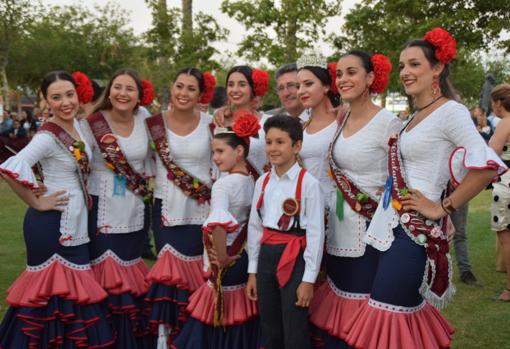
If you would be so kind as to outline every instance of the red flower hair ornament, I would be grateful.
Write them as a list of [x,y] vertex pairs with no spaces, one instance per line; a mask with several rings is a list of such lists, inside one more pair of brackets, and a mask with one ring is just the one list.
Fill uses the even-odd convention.
[[439,62],[446,64],[450,63],[456,56],[456,40],[452,37],[450,33],[442,28],[437,27],[433,29],[425,34],[423,39],[428,42],[435,47],[435,55]]
[[330,62],[332,63],[328,63],[328,72],[331,78],[330,91],[335,94],[339,94],[336,84],[336,69],[337,63],[335,62]]
[[250,137],[254,137],[257,138],[260,127],[259,121],[257,117],[251,113],[245,110],[238,110],[234,112],[233,117],[232,131],[237,135],[235,136],[242,138],[248,145],[250,142]]
[[392,66],[391,62],[389,58],[382,54],[374,54],[371,58],[375,76],[374,80],[370,86],[370,92],[378,94],[382,93],[388,85],[390,72],[392,71]]
[[78,96],[79,102],[83,104],[91,103],[94,95],[94,91],[93,87],[92,82],[87,75],[80,71],[76,71],[71,74],[76,84],[76,89]]
[[143,93],[142,91],[142,97],[140,101],[140,105],[144,106],[148,106],[151,105],[155,97],[155,94],[154,89],[152,83],[148,80],[141,80],[142,86]]
[[209,104],[212,100],[214,95],[214,89],[216,84],[216,80],[213,74],[207,71],[203,73],[204,85],[204,90],[201,97],[199,101],[199,103],[205,104]]
[[257,69],[253,69],[252,71],[253,89],[255,96],[264,96],[267,92],[269,88],[269,75],[266,71]]

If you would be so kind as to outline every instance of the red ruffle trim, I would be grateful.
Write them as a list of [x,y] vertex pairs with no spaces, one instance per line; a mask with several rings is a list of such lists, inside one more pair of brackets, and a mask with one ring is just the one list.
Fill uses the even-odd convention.
[[94,304],[103,301],[107,296],[107,294],[94,278],[94,273],[90,270],[84,270],[82,271],[74,270],[63,265],[58,261],[54,261],[46,268],[40,271],[24,271],[6,292],[8,293],[7,302],[12,306],[41,307],[46,306],[50,297],[57,296],[74,302],[80,304]]
[[145,278],[149,282],[154,282],[187,290],[193,292],[199,288],[205,281],[203,273],[203,260],[202,258],[195,260],[186,261],[179,258],[167,250],[161,255]]
[[213,222],[209,223],[205,226],[202,227],[202,231],[205,233],[212,233],[212,232],[218,225],[227,231],[227,233],[232,233],[236,231],[239,227],[241,225],[233,223],[232,221],[227,221],[229,222]]
[[[485,164],[476,165],[472,164],[470,165],[466,164],[467,151],[465,147],[456,147],[449,157],[449,164],[450,176],[455,186],[458,186],[462,180],[455,177],[455,172],[453,168],[453,160],[455,156],[458,151],[464,150],[464,154],[462,156],[462,164],[464,168],[471,170],[471,169],[480,170],[490,169],[491,170],[496,170],[498,176],[500,176],[507,172],[507,169],[499,164],[494,160],[490,159],[486,160]],[[497,176],[493,179],[497,179]]]
[[[224,319],[223,324],[226,326],[239,325],[244,323],[254,317],[258,316],[258,311],[256,302],[249,300],[246,295],[244,287],[233,290],[223,290],[224,310]],[[209,282],[201,286],[190,298],[186,311],[190,312],[192,317],[208,325],[214,325],[214,311],[215,293]]]
[[100,263],[93,265],[92,268],[97,281],[109,294],[116,295],[126,293],[130,293],[137,297],[141,296],[147,293],[149,286],[149,282],[144,279],[149,272],[149,269],[142,260],[130,266],[123,266],[118,263],[111,257],[108,257]]
[[3,168],[0,168],[0,172],[4,173],[5,174],[18,183],[31,190],[38,187],[38,186],[31,182],[24,180],[19,179],[20,175],[19,174]]
[[347,334],[346,327],[352,320],[353,316],[356,314],[363,304],[367,302],[368,298],[352,299],[337,295],[332,289],[328,282],[325,282],[316,290],[310,306],[310,320],[313,325],[335,337],[344,339]]
[[430,304],[426,303],[423,308],[412,313],[400,313],[383,310],[372,307],[366,302],[353,319],[348,329],[349,333],[345,339],[348,344],[357,348],[370,349],[388,348],[397,349],[404,349],[413,348],[428,349],[449,348],[451,344],[451,338],[454,330],[440,312]]

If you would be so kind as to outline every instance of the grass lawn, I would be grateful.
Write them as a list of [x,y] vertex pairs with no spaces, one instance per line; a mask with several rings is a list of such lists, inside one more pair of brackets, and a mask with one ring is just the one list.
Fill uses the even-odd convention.
[[[454,267],[454,280],[457,287],[457,294],[454,300],[444,312],[447,318],[456,329],[452,349],[471,349],[480,348],[489,349],[510,348],[510,303],[497,303],[489,299],[501,291],[505,284],[505,274],[495,272],[495,236],[490,230],[489,224],[490,192],[485,191],[471,202],[468,226],[468,231],[471,263],[473,267],[473,271],[483,284],[482,287],[474,288],[465,286],[459,280],[456,267]],[[4,313],[6,309],[4,292],[25,267],[25,250],[22,235],[22,227],[25,205],[9,190],[4,182],[0,182],[0,290],[2,297],[0,304],[0,314]]]

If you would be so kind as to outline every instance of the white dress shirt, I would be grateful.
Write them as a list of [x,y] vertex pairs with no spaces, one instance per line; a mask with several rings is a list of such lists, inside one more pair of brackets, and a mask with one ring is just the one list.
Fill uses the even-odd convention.
[[[278,222],[283,213],[282,206],[284,200],[288,198],[295,198],[297,180],[301,168],[296,162],[287,172],[280,177],[276,173],[274,166],[269,174],[267,172],[256,181],[248,228],[248,254],[249,260],[248,273],[257,273],[258,260],[260,249],[260,244],[264,227],[279,230]],[[324,238],[324,208],[321,188],[319,182],[310,173],[306,172],[303,179],[300,218],[300,227],[306,230],[306,247],[304,253],[305,269],[302,281],[314,283],[319,272],[323,252]],[[262,220],[257,211],[257,206],[264,178],[271,175],[266,187],[261,211]],[[292,216],[289,227],[293,225],[294,220]]]

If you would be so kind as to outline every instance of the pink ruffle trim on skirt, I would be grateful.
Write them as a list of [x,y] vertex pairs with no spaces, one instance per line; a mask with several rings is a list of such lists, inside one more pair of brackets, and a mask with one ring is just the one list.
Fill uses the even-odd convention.
[[362,305],[368,302],[369,294],[349,293],[336,288],[329,279],[316,290],[310,306],[310,320],[313,325],[333,336],[344,339],[347,334],[346,327],[353,319]]
[[203,257],[199,256],[191,257],[183,255],[168,245],[165,246],[158,255],[158,260],[147,275],[145,279],[149,282],[154,282],[163,284],[169,286],[174,286],[180,289],[184,289],[193,292],[203,285],[205,281],[203,270]]
[[94,304],[103,301],[107,296],[107,294],[94,278],[93,272],[89,269],[78,270],[70,268],[63,264],[58,260],[49,261],[47,266],[39,268],[41,270],[30,270],[35,268],[27,268],[10,287],[7,291],[8,294],[7,301],[11,306],[40,307],[46,306],[50,298],[54,296],[58,296],[74,302],[78,304]]
[[382,348],[401,349],[417,348],[424,349],[442,349],[450,347],[454,330],[436,308],[425,302],[418,306],[412,308],[396,306],[375,301],[371,299],[360,308],[356,317],[347,328],[348,334],[345,339],[348,344],[360,349],[378,349]]
[[126,293],[130,293],[137,297],[144,295],[147,293],[149,286],[149,282],[144,279],[150,271],[141,257],[133,262],[124,262],[112,256],[107,256],[101,262],[92,264],[92,268],[97,281],[109,294],[116,295]]
[[[240,325],[246,322],[252,318],[258,316],[258,311],[256,302],[249,300],[245,294],[246,284],[223,287],[224,313],[224,318],[223,323],[225,326]],[[207,282],[200,287],[190,298],[187,310],[192,317],[208,325],[214,325],[214,311],[215,293],[210,282]]]

